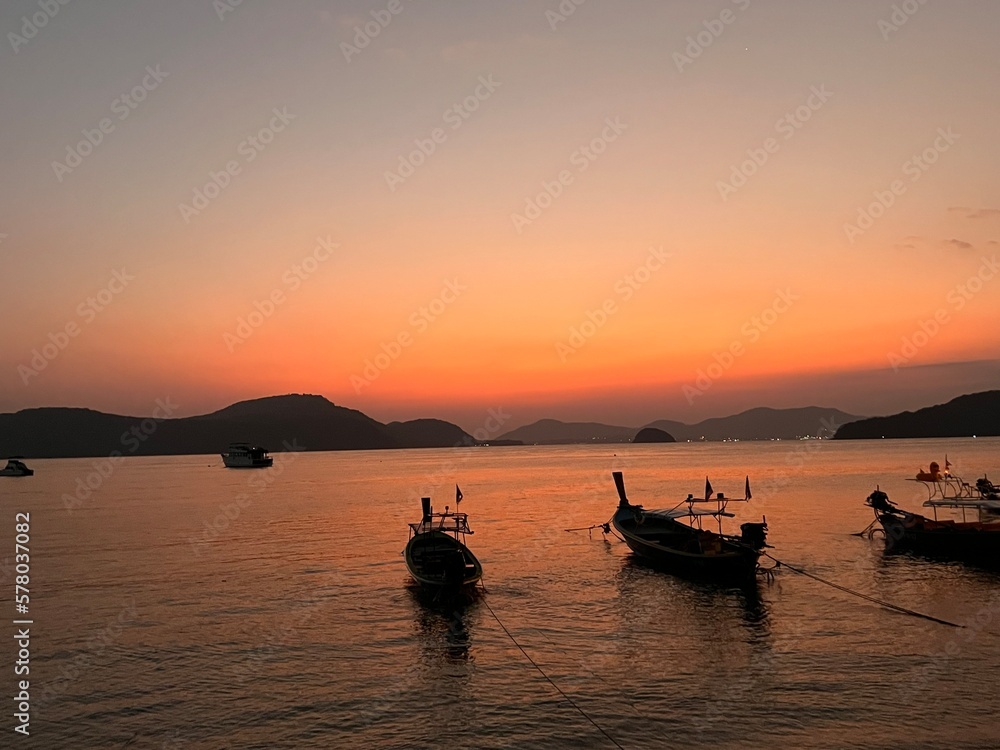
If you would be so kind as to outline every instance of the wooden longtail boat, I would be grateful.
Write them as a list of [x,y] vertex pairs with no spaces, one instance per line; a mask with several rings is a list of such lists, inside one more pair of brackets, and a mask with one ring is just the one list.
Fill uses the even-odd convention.
[[[876,489],[865,501],[871,507],[884,532],[887,551],[911,551],[931,557],[971,562],[1000,568],[1000,520],[985,515],[994,510],[998,501],[989,499],[957,498],[930,499],[923,504],[934,509],[934,519],[903,510],[890,501],[886,493]],[[937,508],[962,509],[963,520],[938,520]],[[972,510],[978,511],[976,520],[967,520],[967,513]]]
[[[766,547],[767,523],[742,523],[740,536],[722,534],[722,517],[735,517],[727,508],[728,503],[734,501],[721,493],[711,498],[711,486],[706,479],[705,499],[689,497],[674,508],[663,510],[646,510],[640,505],[632,505],[627,498],[622,473],[612,472],[619,496],[618,509],[612,519],[612,524],[635,554],[654,564],[679,575],[728,582],[738,582],[752,579],[756,572],[760,551]],[[719,525],[718,533],[701,527],[704,517],[715,519]],[[715,503],[715,508],[695,508],[698,503]],[[750,500],[749,483],[747,479],[747,496],[737,501]]]
[[455,512],[433,513],[430,498],[422,498],[422,518],[420,522],[409,524],[410,536],[404,552],[406,564],[411,576],[423,586],[436,589],[457,588],[473,585],[481,579],[483,572],[480,562],[464,543],[466,536],[475,533],[468,527],[467,514]]

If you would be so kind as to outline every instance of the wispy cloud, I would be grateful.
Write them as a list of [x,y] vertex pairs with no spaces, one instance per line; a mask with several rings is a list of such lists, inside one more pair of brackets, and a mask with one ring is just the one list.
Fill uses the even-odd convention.
[[925,240],[921,237],[913,235],[910,235],[905,237],[900,241],[896,243],[895,247],[899,249],[917,249]]
[[970,250],[974,248],[973,244],[963,240],[953,238],[945,241],[946,245],[962,250]]
[[948,212],[958,214],[968,219],[983,219],[1000,217],[1000,209],[992,208],[986,208],[976,209],[965,207],[949,207]]

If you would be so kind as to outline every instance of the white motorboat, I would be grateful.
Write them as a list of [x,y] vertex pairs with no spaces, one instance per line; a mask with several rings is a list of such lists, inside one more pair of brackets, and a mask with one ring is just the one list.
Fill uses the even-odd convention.
[[269,456],[267,449],[245,443],[234,443],[229,446],[228,452],[220,454],[225,466],[229,468],[266,468],[273,466],[273,458]]

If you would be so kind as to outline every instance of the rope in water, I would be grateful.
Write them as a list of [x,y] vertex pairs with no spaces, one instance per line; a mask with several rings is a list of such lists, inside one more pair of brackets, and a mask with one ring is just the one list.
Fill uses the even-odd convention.
[[941,624],[957,628],[965,628],[966,626],[942,619],[900,606],[848,588],[825,579],[779,560],[766,552],[761,550],[761,554],[771,559],[780,566],[785,567],[794,572],[800,574],[849,594],[856,596],[897,612],[929,620]]
[[484,598],[483,603],[508,637],[532,665],[566,701],[582,715],[604,736],[616,747],[620,750],[625,749],[553,681],[532,658],[527,652],[517,641]]

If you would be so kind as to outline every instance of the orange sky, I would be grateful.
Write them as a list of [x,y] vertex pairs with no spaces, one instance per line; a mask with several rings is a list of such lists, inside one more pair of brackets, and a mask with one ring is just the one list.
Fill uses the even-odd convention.
[[[757,406],[829,405],[868,415],[919,406],[998,383],[1000,206],[994,89],[1000,58],[993,36],[1000,7],[972,0],[923,6],[902,24],[892,22],[892,3],[733,2],[676,5],[647,1],[621,5],[586,3],[564,20],[545,14],[559,4],[428,6],[403,2],[385,25],[387,3],[244,4],[220,18],[205,2],[69,5],[26,43],[4,48],[5,155],[0,250],[6,264],[0,308],[0,410],[67,404],[142,415],[168,394],[190,415],[263,394],[315,392],[384,420],[440,415],[473,430],[493,406],[516,411],[511,426],[546,417],[639,424],[663,417],[692,421]],[[4,8],[0,28],[20,34],[20,11]]]

